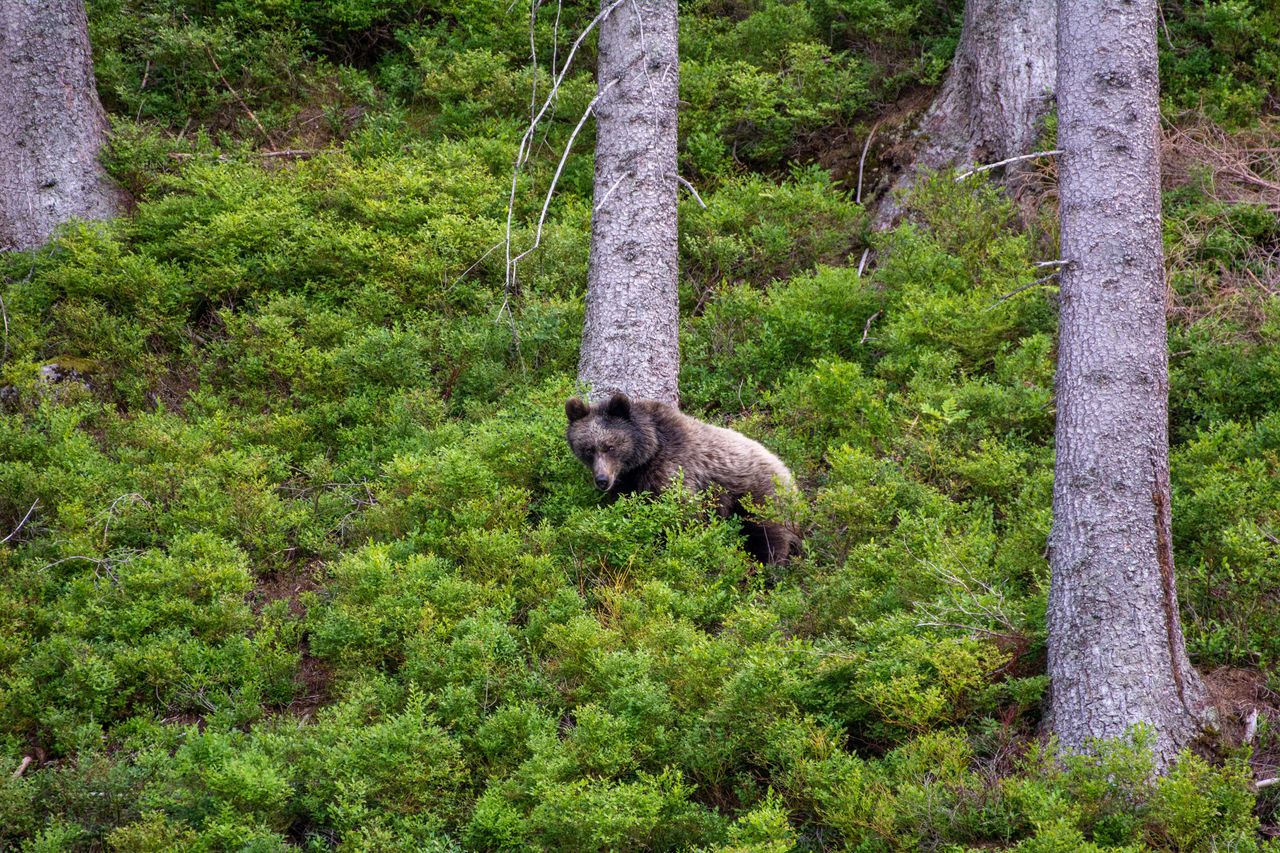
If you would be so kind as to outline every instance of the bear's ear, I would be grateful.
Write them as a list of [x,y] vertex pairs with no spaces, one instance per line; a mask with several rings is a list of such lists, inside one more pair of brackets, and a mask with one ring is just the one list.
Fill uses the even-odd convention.
[[617,392],[611,396],[606,407],[606,413],[608,416],[622,419],[629,419],[631,415],[631,400],[625,393]]
[[566,401],[565,410],[568,419],[571,423],[581,419],[589,413],[589,408],[579,397],[571,397]]

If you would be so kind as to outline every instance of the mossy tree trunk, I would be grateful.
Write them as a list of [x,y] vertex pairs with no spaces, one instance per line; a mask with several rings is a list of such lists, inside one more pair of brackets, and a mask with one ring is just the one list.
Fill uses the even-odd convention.
[[678,89],[677,0],[639,0],[619,4],[604,0],[605,8],[612,7],[600,24],[598,72],[599,99],[594,109],[597,119],[593,212],[585,322],[579,364],[579,380],[590,387],[593,400],[621,391],[636,397],[677,404],[679,371],[676,212],[677,190],[676,138]]
[[[961,38],[954,59],[939,93],[919,123],[913,160],[902,170],[875,210],[875,222],[878,227],[889,227],[901,212],[896,196],[910,188],[920,171],[952,166],[960,168],[996,162],[1034,152],[1042,120],[1051,110],[1057,63],[1056,56],[1057,0],[966,0]],[[1013,184],[1027,164],[1011,164],[1004,175]]]
[[1115,738],[1139,722],[1154,728],[1156,761],[1164,768],[1196,734],[1204,717],[1206,691],[1189,662],[1179,622],[1172,553],[1168,431],[1168,366],[1159,173],[1159,119],[1155,0],[1059,0],[1058,76],[1061,255],[1070,263],[1062,270],[1050,601],[1048,616],[1052,727],[1068,749],[1085,747],[1089,738]]
[[118,214],[125,197],[99,164],[98,155],[107,135],[108,125],[96,91],[83,0],[3,0],[0,4],[0,249],[26,249],[45,244],[57,226],[71,219],[105,219]]

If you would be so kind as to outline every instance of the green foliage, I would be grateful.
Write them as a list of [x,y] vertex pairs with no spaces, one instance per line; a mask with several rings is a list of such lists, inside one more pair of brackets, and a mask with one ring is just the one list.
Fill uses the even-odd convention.
[[1167,21],[1161,44],[1161,77],[1171,82],[1162,89],[1166,111],[1202,110],[1213,119],[1235,127],[1253,125],[1263,113],[1271,111],[1278,93],[1275,82],[1280,78],[1280,12],[1272,4],[1251,2],[1247,0],[1193,0],[1182,5],[1177,16]]
[[[901,228],[871,238],[862,209],[817,162],[902,90],[937,81],[957,32],[961,4],[840,0],[693,3],[682,7],[682,166],[707,204],[681,197],[682,400],[689,411],[763,440],[797,472],[804,495],[763,508],[806,533],[806,555],[783,570],[757,566],[703,496],[629,497],[604,506],[564,441],[563,401],[573,388],[591,208],[590,129],[568,158],[538,251],[518,269],[519,294],[507,293],[502,254],[510,176],[534,78],[545,93],[556,23],[547,6],[532,27],[539,63],[530,66],[528,7],[477,1],[90,2],[100,85],[116,127],[107,163],[140,200],[135,215],[98,228],[70,228],[45,250],[0,256],[6,328],[0,367],[0,532],[17,531],[0,550],[0,848],[27,850],[907,850],[1264,850],[1246,755],[1183,759],[1166,779],[1152,778],[1143,733],[1079,757],[1034,742],[1046,689],[1044,619],[1053,450],[1054,303],[1037,235],[1015,226],[1015,208],[981,178],[921,180]],[[1216,201],[1209,178],[1168,193],[1166,216],[1179,312],[1171,329],[1176,558],[1189,645],[1198,664],[1273,667],[1280,627],[1273,589],[1280,562],[1278,334],[1272,299],[1261,313],[1232,283],[1260,273],[1280,227],[1267,207]],[[1211,84],[1235,93],[1213,103],[1235,121],[1269,97],[1270,11],[1236,4],[1194,6],[1167,16],[1177,49],[1165,55],[1169,103],[1183,108]],[[528,247],[552,169],[594,90],[586,44],[515,187],[514,243]],[[596,7],[562,7],[557,56]],[[260,157],[266,145],[304,149],[308,157]],[[850,261],[871,243],[876,261],[861,276]]]

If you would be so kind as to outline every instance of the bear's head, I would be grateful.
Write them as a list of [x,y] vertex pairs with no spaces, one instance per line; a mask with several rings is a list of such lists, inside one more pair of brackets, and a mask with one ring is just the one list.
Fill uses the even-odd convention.
[[569,445],[577,458],[592,471],[595,484],[601,491],[609,491],[617,487],[620,477],[650,461],[658,449],[653,427],[626,394],[615,393],[608,399],[589,406],[577,397],[571,398],[564,404],[569,423],[567,435]]

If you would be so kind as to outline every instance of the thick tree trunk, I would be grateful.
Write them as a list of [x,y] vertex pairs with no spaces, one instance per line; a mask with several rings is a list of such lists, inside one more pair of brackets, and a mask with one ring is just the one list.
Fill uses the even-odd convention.
[[1062,271],[1051,575],[1048,621],[1052,727],[1067,748],[1081,748],[1088,738],[1115,738],[1139,721],[1155,728],[1157,761],[1164,767],[1197,732],[1204,715],[1205,691],[1187,656],[1180,627],[1172,561],[1167,419],[1168,369],[1159,174],[1156,0],[1059,0],[1058,76],[1061,255],[1071,262]]
[[[1040,122],[1050,110],[1057,66],[1055,43],[1057,24],[1057,0],[966,0],[962,36],[940,93],[920,121],[915,159],[900,173],[890,192],[885,194],[876,211],[875,221],[878,228],[890,226],[901,212],[895,196],[907,190],[914,182],[920,170],[950,166],[963,167],[995,162],[1033,152]],[[1026,169],[1026,164],[1012,164],[1005,174],[1011,183]]]
[[578,375],[597,401],[619,390],[634,397],[677,404],[679,363],[678,326],[676,201],[677,197],[676,146],[678,67],[676,0],[642,0],[618,5],[605,0],[605,7],[614,7],[601,23],[599,41],[597,124],[593,211],[585,321]]
[[0,249],[26,249],[44,244],[57,226],[71,219],[100,219],[115,216],[124,202],[123,192],[107,177],[97,158],[109,127],[95,88],[84,0],[3,0],[0,4]]

